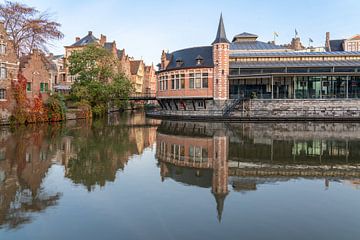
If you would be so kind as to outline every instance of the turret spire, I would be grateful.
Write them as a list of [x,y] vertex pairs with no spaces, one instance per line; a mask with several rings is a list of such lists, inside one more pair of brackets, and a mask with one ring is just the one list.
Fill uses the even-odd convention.
[[222,14],[220,16],[219,24],[217,32],[216,38],[212,44],[223,43],[230,43],[226,36],[225,28],[224,26]]

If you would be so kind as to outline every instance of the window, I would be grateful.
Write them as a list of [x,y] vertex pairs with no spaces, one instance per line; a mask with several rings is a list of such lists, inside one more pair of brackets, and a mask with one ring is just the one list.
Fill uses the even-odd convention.
[[175,89],[175,75],[171,75],[171,89]]
[[202,76],[202,88],[208,88],[208,73],[203,73]]
[[172,80],[171,78],[172,88],[170,88],[176,90],[183,89],[185,88],[185,74],[174,74],[176,75],[171,75]]
[[6,53],[6,45],[3,43],[1,43],[0,46],[0,54],[2,54],[2,55]]
[[44,83],[40,83],[40,92],[44,92],[45,90],[45,84]]
[[49,90],[48,83],[45,83],[45,91],[48,91]]
[[189,88],[194,88],[194,73],[190,73],[189,76]]
[[195,76],[195,88],[201,88],[201,73],[196,73]]
[[181,89],[185,89],[185,74],[181,74],[180,77],[180,85],[181,83],[180,87]]
[[26,90],[30,92],[31,90],[31,83],[29,82],[27,82],[26,86]]
[[7,71],[6,66],[3,62],[1,65],[0,63],[0,79],[6,79],[7,75]]
[[2,100],[6,99],[6,90],[4,89],[0,89],[0,99]]

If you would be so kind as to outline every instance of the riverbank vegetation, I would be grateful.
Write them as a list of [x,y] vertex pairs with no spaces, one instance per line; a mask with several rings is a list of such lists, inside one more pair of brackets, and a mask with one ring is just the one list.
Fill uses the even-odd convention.
[[116,58],[110,52],[103,48],[94,45],[90,45],[85,47],[82,51],[74,52],[69,58],[69,67],[71,75],[76,76],[76,80],[72,87],[70,95],[68,99],[71,101],[90,105],[94,115],[103,115],[108,111],[110,107],[123,108],[128,104],[126,100],[133,89],[133,87],[129,79],[121,72],[119,64]]

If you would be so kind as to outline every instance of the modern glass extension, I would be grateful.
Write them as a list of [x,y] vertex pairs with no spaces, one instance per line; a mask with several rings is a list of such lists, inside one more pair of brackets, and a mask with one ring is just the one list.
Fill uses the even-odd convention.
[[[230,98],[246,98],[269,99],[317,99],[352,98],[360,98],[360,71],[358,72],[356,68],[343,69],[344,73],[339,69],[335,73],[334,70],[327,72],[325,68],[315,70],[309,69],[304,70],[300,69],[295,70],[287,69],[286,72],[280,69],[267,69],[264,75],[265,71],[261,69],[248,69],[242,70],[242,74],[237,74],[235,69],[230,70],[229,85]],[[345,72],[345,70],[355,70],[352,72]]]

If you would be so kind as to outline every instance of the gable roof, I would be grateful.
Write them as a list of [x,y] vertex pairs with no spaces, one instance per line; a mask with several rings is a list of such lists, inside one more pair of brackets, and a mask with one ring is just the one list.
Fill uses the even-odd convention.
[[56,71],[57,71],[57,69],[56,64],[55,64],[46,57],[44,53],[40,52],[37,50],[33,52],[33,53],[22,56],[19,60],[20,60],[20,64],[19,66],[20,70],[25,68],[28,66],[26,66],[32,58],[33,57],[36,55],[40,56],[41,59],[43,63],[47,69],[47,70]]
[[358,35],[355,35],[348,39],[346,40],[360,40],[360,34],[356,34]]
[[93,43],[97,43],[99,40],[95,37],[93,35],[91,31],[90,32],[89,30],[88,35],[87,35],[78,41],[71,45],[73,47],[85,46]]
[[343,44],[343,43],[345,39],[340,39],[336,40],[330,40],[330,50],[333,51],[344,51]]
[[139,69],[142,62],[142,60],[132,60],[134,61],[130,61],[130,71],[132,75],[136,75],[137,74]]
[[117,53],[117,55],[120,60],[123,56],[125,52],[125,50],[124,49],[120,50],[118,48]]
[[104,48],[108,50],[112,50],[113,46],[114,43],[112,42],[105,42],[104,47]]
[[243,32],[243,33],[238,34],[234,36],[232,42],[234,42],[238,39],[242,39],[243,38],[247,39],[248,38],[252,38],[257,39],[258,37],[258,35],[252,34],[247,32]]

